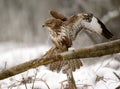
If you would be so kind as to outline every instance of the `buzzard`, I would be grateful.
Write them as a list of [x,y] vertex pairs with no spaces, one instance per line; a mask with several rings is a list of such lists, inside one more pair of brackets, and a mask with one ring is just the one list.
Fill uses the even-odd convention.
[[[74,15],[70,17],[69,18],[63,15],[62,14],[55,11],[50,11],[50,13],[52,16],[52,17],[47,19],[44,24],[43,27],[45,27],[49,30],[50,36],[54,45],[55,45],[56,49],[59,49],[59,53],[61,52],[68,51],[68,48],[72,46],[72,42],[76,39],[77,35],[82,29],[86,29],[92,32],[94,32],[100,35],[102,35],[106,38],[109,39],[113,37],[111,36],[113,36],[111,32],[107,30],[107,28],[105,26],[100,20],[93,16],[93,14],[89,13],[79,13]],[[81,65],[82,67],[82,61],[81,63],[80,59],[76,59],[76,60],[67,61],[63,61],[54,63],[51,64],[50,67],[51,70],[56,70],[58,71],[65,68],[64,67],[64,65],[66,70],[66,64],[67,66],[67,68],[71,68],[74,72],[76,70],[74,69],[80,68]]]

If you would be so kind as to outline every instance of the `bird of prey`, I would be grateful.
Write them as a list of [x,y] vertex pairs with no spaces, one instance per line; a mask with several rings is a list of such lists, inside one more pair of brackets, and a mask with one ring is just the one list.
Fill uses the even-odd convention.
[[[56,48],[59,49],[59,53],[61,52],[68,51],[68,48],[72,46],[72,42],[75,38],[77,36],[73,36],[76,35],[77,31],[76,34],[74,30],[76,29],[79,30],[79,28],[77,25],[76,27],[72,25],[72,22],[75,22],[65,16],[55,11],[51,11],[50,13],[52,16],[52,17],[47,19],[44,24],[43,27],[45,27],[49,30],[51,39],[52,39],[52,41]],[[80,59],[77,59],[75,60],[66,61],[64,60],[60,62],[57,62],[50,64],[50,69],[53,70],[57,70],[58,72],[62,69],[63,70],[65,69],[66,71],[66,66],[68,69],[68,65],[72,70],[72,71],[76,71],[74,70],[80,68],[81,65],[82,67],[82,61],[81,63]],[[75,15],[74,17],[71,18],[76,19]],[[72,28],[72,29],[70,28],[71,26]]]
[[[72,46],[72,43],[76,38],[79,32],[83,29],[87,29],[100,35],[102,35],[106,38],[108,39],[112,38],[113,35],[112,34],[110,31],[108,31],[104,24],[90,13],[79,13],[74,15],[70,17],[69,18],[55,11],[50,11],[50,13],[52,16],[52,17],[47,19],[44,24],[43,27],[45,27],[49,30],[51,39],[52,39],[52,41],[56,48],[60,50],[60,52],[68,51],[68,48]],[[52,63],[51,66],[51,70],[57,70],[62,68],[58,67],[55,66],[61,66],[61,64],[63,64],[62,66],[68,65],[68,64],[72,66],[71,69],[75,70],[75,69],[80,67],[81,65],[82,67],[82,62],[78,59],[76,60],[66,61],[64,64],[64,61],[60,63],[56,62],[57,63]]]

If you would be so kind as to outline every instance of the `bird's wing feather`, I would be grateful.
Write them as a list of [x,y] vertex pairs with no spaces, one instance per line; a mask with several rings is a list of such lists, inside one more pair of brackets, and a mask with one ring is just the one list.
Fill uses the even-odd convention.
[[108,39],[112,38],[113,36],[113,35],[106,27],[97,17],[98,22],[100,25],[102,29],[102,33],[100,33]]
[[66,27],[67,30],[68,28],[70,36],[72,40],[75,40],[77,36],[77,35],[82,29],[81,23],[82,19],[82,15],[81,14],[78,14],[74,15],[71,17],[64,23]]
[[59,19],[63,21],[66,21],[67,19],[67,17],[62,14],[57,12],[58,11],[51,10],[50,13],[54,18]]
[[112,38],[113,35],[106,27],[99,19],[94,16],[93,16],[90,22],[84,20],[83,22],[82,20],[81,26],[82,24],[84,28],[87,28],[87,30],[93,32],[91,33],[95,33],[99,35],[103,35],[104,37],[108,39]]

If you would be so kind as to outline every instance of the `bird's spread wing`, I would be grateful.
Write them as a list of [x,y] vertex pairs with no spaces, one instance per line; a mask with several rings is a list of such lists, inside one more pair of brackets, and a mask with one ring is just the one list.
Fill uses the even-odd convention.
[[78,14],[74,15],[67,20],[67,21],[62,25],[66,27],[67,30],[68,28],[70,36],[72,40],[76,40],[74,39],[76,38],[78,33],[82,30],[81,22],[83,18],[82,15],[83,14]]
[[93,16],[90,22],[83,20],[85,21],[82,21],[81,25],[85,28],[89,29],[87,30],[97,34],[101,36],[101,35],[108,39],[112,38],[113,35],[106,27],[99,19],[94,16]]
[[106,27],[99,19],[97,19],[99,24],[100,24],[100,25],[102,29],[102,33],[101,34],[108,39],[112,38],[113,36],[113,35]]

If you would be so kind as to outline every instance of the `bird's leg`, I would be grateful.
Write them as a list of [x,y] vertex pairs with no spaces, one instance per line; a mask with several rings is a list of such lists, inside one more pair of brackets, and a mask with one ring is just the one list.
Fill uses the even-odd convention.
[[[69,60],[66,66],[68,67],[66,68],[66,72],[65,72],[67,76],[68,82],[69,83],[69,89],[78,89],[76,87],[75,81],[73,76],[73,73],[72,73],[72,68],[70,64],[70,61]],[[58,73],[61,69],[63,65],[61,63],[63,62],[60,61],[53,63],[50,64],[50,69],[53,70],[57,69]],[[61,50],[61,52],[60,52],[60,49],[58,49],[57,47],[52,47],[50,50],[47,51],[46,54],[43,57],[49,56],[53,54],[56,54],[56,53],[61,53],[62,51],[64,52],[64,50]],[[64,61],[64,60],[63,60]]]
[[51,55],[55,52],[56,48],[57,47],[53,47],[47,51],[42,57],[50,56]]
[[[51,67],[49,68],[53,70],[57,68],[58,73],[62,68],[62,66],[65,66],[64,64],[61,64],[65,62],[66,66],[65,69],[67,71],[65,73],[67,76],[68,81],[69,85],[69,89],[77,89],[76,86],[75,81],[73,76],[72,69],[70,62],[71,61],[67,61],[67,65],[66,62],[65,60],[62,61],[58,61],[56,66],[56,63],[52,63]],[[55,53],[61,53],[65,51],[65,50],[69,50],[65,47],[63,47],[62,50],[57,48],[54,48],[50,50],[50,52]],[[48,52],[49,54],[49,51]],[[52,52],[53,51],[55,52]]]

